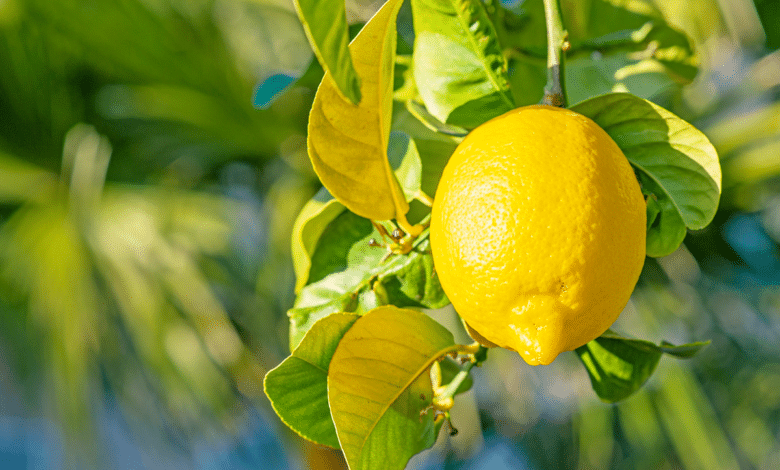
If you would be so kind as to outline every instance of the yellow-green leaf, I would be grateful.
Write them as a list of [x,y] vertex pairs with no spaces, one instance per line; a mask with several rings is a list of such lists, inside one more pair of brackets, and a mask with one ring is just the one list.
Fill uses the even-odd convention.
[[319,61],[325,70],[334,77],[340,91],[353,103],[358,103],[361,98],[359,81],[350,56],[350,52],[347,45],[349,36],[345,4],[343,0],[295,0],[295,6],[307,37]]
[[293,226],[292,245],[293,263],[296,279],[295,292],[299,292],[307,284],[312,263],[312,257],[320,237],[330,223],[344,211],[344,206],[336,200],[323,188],[303,207]]
[[328,400],[341,447],[351,470],[402,470],[411,456],[432,445],[435,441],[436,427],[431,413],[421,414],[432,402],[432,387],[429,370],[435,360],[456,348],[452,334],[445,328],[424,314],[391,306],[384,306],[372,310],[356,321],[340,342],[331,360],[328,375]]
[[310,116],[308,130],[308,151],[314,168],[323,184],[335,198],[353,212],[368,219],[383,220],[398,218],[404,223],[408,205],[387,158],[387,150],[391,123],[394,63],[397,36],[394,22],[403,0],[389,0],[366,25],[350,45],[354,64],[361,81],[362,100],[358,106],[343,98],[330,74],[326,73],[317,91]]
[[337,448],[338,444],[335,428],[331,419],[327,398],[327,373],[330,360],[340,340],[357,319],[357,315],[335,314],[318,321],[304,337],[300,344],[289,357],[265,376],[264,383],[264,390],[278,416],[292,429],[301,436],[319,444]]

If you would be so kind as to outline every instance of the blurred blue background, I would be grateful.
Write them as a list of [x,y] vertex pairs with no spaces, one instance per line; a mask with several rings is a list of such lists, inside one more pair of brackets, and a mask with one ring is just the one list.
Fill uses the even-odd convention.
[[[308,111],[321,74],[289,0],[0,0],[0,469],[116,468],[121,469],[344,469],[338,453],[303,442],[277,419],[262,392],[262,376],[287,356],[287,310],[292,305],[294,280],[289,243],[292,224],[300,208],[320,187],[306,156],[305,129]],[[665,359],[641,393],[615,406],[599,403],[573,353],[561,356],[551,367],[530,368],[515,354],[497,350],[476,374],[475,389],[459,398],[452,417],[460,432],[413,459],[411,469],[780,469],[780,6],[776,0],[659,0],[649,3],[694,40],[702,64],[698,78],[685,88],[639,75],[640,92],[701,127],[719,150],[724,171],[723,200],[713,225],[687,236],[685,246],[666,258],[648,261],[636,292],[615,328],[647,340],[681,342],[711,339],[713,344],[689,362]],[[380,4],[349,0],[347,13],[352,22],[364,22]],[[445,308],[431,314],[457,331],[455,313]],[[571,94],[591,94],[571,84]]]

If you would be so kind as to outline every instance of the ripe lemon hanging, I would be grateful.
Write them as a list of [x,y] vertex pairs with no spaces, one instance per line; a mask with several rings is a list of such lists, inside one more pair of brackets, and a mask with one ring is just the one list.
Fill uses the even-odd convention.
[[457,148],[445,168],[434,199],[430,235],[434,264],[444,291],[479,340],[516,351],[530,364],[549,364],[563,351],[572,350],[601,335],[617,318],[628,301],[639,276],[645,258],[646,206],[638,182],[626,157],[609,135],[589,118],[569,110],[541,105],[515,109],[474,129]]

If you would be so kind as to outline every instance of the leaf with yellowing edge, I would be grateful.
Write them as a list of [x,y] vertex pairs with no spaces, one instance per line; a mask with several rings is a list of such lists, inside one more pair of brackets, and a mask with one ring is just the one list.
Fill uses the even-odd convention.
[[351,470],[402,470],[413,455],[431,446],[435,442],[437,429],[432,412],[421,414],[432,402],[432,385],[430,377],[430,367],[437,358],[457,349],[452,334],[445,328],[423,313],[389,306],[383,306],[372,310],[356,321],[340,342],[331,360],[328,372],[328,399],[339,442]]
[[341,95],[331,75],[326,73],[317,91],[309,118],[308,133],[308,151],[315,171],[323,184],[334,197],[355,214],[374,220],[386,220],[395,218],[403,229],[415,235],[421,231],[421,227],[410,227],[404,216],[410,208],[386,156],[391,124],[394,63],[397,37],[396,18],[403,0],[389,0],[369,21],[349,46],[361,84],[360,88],[362,99],[358,105],[353,104]]

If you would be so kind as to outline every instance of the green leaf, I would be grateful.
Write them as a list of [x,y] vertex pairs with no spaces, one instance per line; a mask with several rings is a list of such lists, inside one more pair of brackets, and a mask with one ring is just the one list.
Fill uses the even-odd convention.
[[[685,223],[670,197],[663,197],[664,189],[656,180],[644,173],[637,171],[637,177],[644,193],[648,194],[648,227],[646,245],[647,255],[657,257],[664,256],[671,253],[677,249],[683,241],[687,233],[687,229]],[[650,222],[651,216],[653,220]]]
[[[399,104],[399,108],[394,111],[394,131],[406,133],[414,143],[420,158],[422,167],[420,188],[423,194],[432,199],[434,195],[444,168],[458,144],[462,139],[434,131],[426,126],[411,113],[408,108],[403,107]],[[399,174],[399,179],[404,177]],[[450,128],[454,126],[445,125]]]
[[351,470],[402,470],[413,455],[431,446],[435,442],[436,432],[432,413],[421,414],[432,402],[432,386],[429,373],[432,362],[456,348],[452,333],[422,313],[386,306],[371,311],[358,320],[342,339],[333,355],[328,373],[328,400],[340,443]]
[[402,186],[408,200],[417,199],[427,205],[431,204],[437,186],[445,165],[456,147],[455,143],[451,141],[430,140],[411,137],[403,131],[394,131],[391,135],[389,151],[390,161],[396,169],[396,175]]
[[422,177],[421,188],[424,193],[432,198],[435,194],[440,179],[447,162],[457,146],[456,142],[443,140],[434,140],[415,138],[416,145],[421,157],[422,165]]
[[406,103],[407,110],[430,130],[443,134],[455,137],[464,137],[469,133],[466,129],[441,122],[437,118],[430,114],[426,108],[421,104],[412,100],[408,100]]
[[354,104],[361,102],[361,89],[358,74],[355,70],[348,46],[349,38],[345,4],[343,0],[295,0],[295,6],[307,37],[319,61],[325,70],[332,78],[337,90]]
[[292,253],[294,270],[296,275],[296,282],[295,291],[300,292],[301,288],[309,282],[310,270],[312,266],[312,259],[316,246],[329,224],[337,217],[345,211],[345,207],[333,198],[323,187],[302,209],[294,224],[292,234]]
[[509,88],[507,64],[497,39],[496,32],[481,2],[468,0],[412,0],[415,34],[413,61],[414,75],[419,93],[429,112],[441,122],[458,126],[472,128],[515,107]]
[[660,211],[647,233],[647,255],[657,257],[667,255],[678,247],[685,235],[685,227],[692,229],[703,229],[713,218],[718,206],[721,190],[721,171],[716,150],[702,132],[670,112],[648,101],[626,93],[616,93],[599,96],[575,105],[572,109],[592,119],[613,138],[636,170],[644,192],[655,195]]
[[[369,220],[356,215],[348,211],[343,211],[323,230],[312,257],[312,264],[308,284],[317,282],[324,278],[331,273],[343,271],[347,268],[350,262],[349,253],[354,244],[359,240],[363,240],[374,232],[374,228]],[[371,252],[378,254],[374,259],[378,261],[380,250],[367,250],[362,253]]]
[[401,259],[393,265],[388,267],[378,274],[373,285],[373,290],[379,294],[381,298],[386,299],[385,303],[403,307],[419,307],[433,309],[444,307],[450,303],[439,283],[436,274],[430,250],[430,243],[426,233],[426,238],[420,241],[411,255],[398,255],[407,257]]
[[335,273],[316,283],[310,284],[303,289],[296,300],[294,308],[286,312],[290,318],[290,333],[289,338],[291,352],[296,349],[307,332],[321,319],[335,313],[346,312],[354,312],[358,306],[357,297],[359,292],[364,290],[366,286],[359,283],[364,280],[356,270],[348,270],[339,273]]
[[[417,239],[413,248],[407,255],[395,254],[382,261],[388,255],[385,248],[369,246],[369,239],[381,240],[379,233],[375,230],[367,236],[354,241],[346,256],[346,269],[329,274],[320,280],[304,287],[295,302],[295,307],[287,312],[290,319],[290,341],[291,349],[295,348],[309,329],[320,319],[337,312],[352,312],[361,313],[380,305],[392,304],[401,307],[439,308],[449,304],[436,276],[427,231],[423,232]],[[335,221],[351,224],[350,219],[356,216],[346,213]]]
[[317,322],[305,336],[293,353],[278,366],[267,373],[264,380],[264,389],[275,411],[282,421],[301,436],[316,443],[336,448],[340,447],[328,406],[327,385],[327,373],[332,356],[340,340],[359,317],[356,315],[332,315]]
[[[509,62],[510,82],[514,98],[518,106],[525,106],[539,103],[543,97],[547,78],[546,63],[544,59],[533,57],[527,57],[519,54],[510,58]],[[568,88],[571,88],[570,80],[567,80],[567,96],[569,96]],[[568,71],[569,63],[567,62],[565,71]]]
[[[324,188],[304,206],[293,227],[292,246],[293,261],[297,280],[296,285],[297,294],[305,286],[319,281],[329,274],[342,271],[347,267],[347,255],[353,245],[373,233],[374,229],[370,221],[346,210],[344,206],[330,196]],[[440,175],[441,169],[431,169],[429,164],[424,167],[414,142],[401,132],[395,132],[391,139],[389,154],[391,162],[394,166],[398,166],[396,172],[408,200],[415,198],[427,201],[428,195],[420,190],[423,184],[430,189],[432,175]],[[434,164],[444,166],[438,159]]]
[[309,119],[308,151],[315,171],[324,185],[333,196],[353,212],[363,217],[375,220],[397,219],[403,223],[409,207],[388,161],[387,150],[391,125],[394,61],[396,46],[395,18],[403,0],[389,0],[364,27],[350,46],[361,81],[362,101],[357,106],[341,97],[331,75],[326,73],[316,93]]
[[422,179],[422,162],[416,146],[413,140],[405,133],[398,131],[393,131],[390,136],[388,151],[388,158],[392,166],[395,170],[396,176],[408,202],[418,196]]
[[654,371],[663,353],[669,354],[679,358],[690,358],[710,342],[708,341],[675,346],[663,341],[660,346],[648,341],[622,337],[609,329],[600,337],[576,349],[576,353],[584,365],[590,377],[593,388],[601,400],[612,403],[622,400],[634,393],[647,381]]

